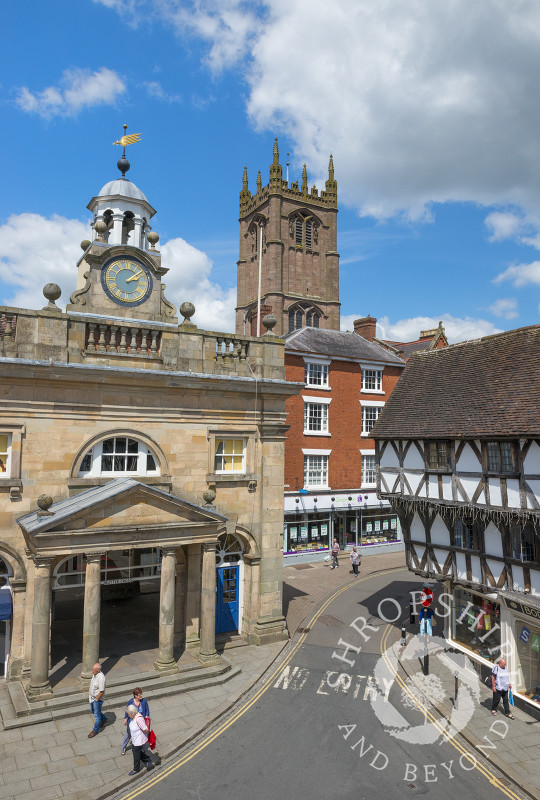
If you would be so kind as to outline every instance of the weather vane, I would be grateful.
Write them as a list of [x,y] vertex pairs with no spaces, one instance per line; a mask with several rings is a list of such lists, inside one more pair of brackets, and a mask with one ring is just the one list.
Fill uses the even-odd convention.
[[125,173],[129,170],[130,166],[129,162],[126,158],[125,153],[125,149],[127,145],[139,142],[142,134],[138,133],[126,135],[127,125],[123,124],[124,134],[121,138],[113,143],[113,145],[119,145],[123,147],[123,151],[122,158],[118,161],[117,165],[122,174],[125,178]]

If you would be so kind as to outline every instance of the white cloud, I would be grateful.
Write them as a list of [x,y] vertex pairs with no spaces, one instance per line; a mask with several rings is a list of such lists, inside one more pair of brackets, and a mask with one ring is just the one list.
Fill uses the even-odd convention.
[[[340,197],[364,214],[382,218],[400,214],[409,219],[430,220],[430,203],[457,201],[497,207],[502,215],[507,209],[523,210],[536,231],[540,225],[540,149],[537,75],[540,70],[540,5],[533,0],[510,3],[505,0],[476,3],[465,0],[440,3],[423,0],[340,0],[339,4],[321,0],[262,0],[257,4],[239,0],[140,0],[129,5],[140,21],[158,17],[181,36],[193,35],[207,44],[207,62],[214,72],[234,66],[248,82],[247,106],[254,128],[283,132],[295,145],[295,171],[306,161],[312,178],[323,179],[330,151],[334,154]],[[519,228],[500,218],[487,222],[495,238],[520,233]],[[123,5],[116,0],[99,0],[123,14]]]
[[491,305],[488,310],[494,315],[498,317],[502,317],[506,319],[511,319],[519,317],[517,300],[514,298],[501,298]]
[[[447,314],[443,314],[438,317],[418,317],[400,320],[392,323],[386,315],[377,320],[377,337],[386,340],[404,342],[414,341],[418,339],[421,331],[437,328],[441,320],[449,343],[453,343],[477,338],[501,332],[502,331],[487,320],[468,317],[460,318]],[[353,321],[366,314],[356,314],[341,316],[341,330],[353,330]]]
[[[64,308],[76,286],[76,265],[81,256],[80,241],[90,238],[90,227],[87,223],[54,215],[50,219],[30,212],[11,216],[0,228],[0,282],[3,288],[0,303],[23,308],[41,308],[47,303],[41,291],[46,283],[56,282],[62,290],[62,297],[56,303]],[[163,280],[166,285],[166,297],[178,308],[183,301],[190,300],[197,309],[192,321],[203,329],[234,332],[235,289],[226,290],[210,281],[212,263],[208,256],[182,239],[175,238],[161,246],[164,266],[171,268]]]
[[177,94],[169,94],[158,81],[152,81],[148,82],[143,82],[148,95],[153,98],[170,103],[176,103],[182,101],[181,95]]
[[64,70],[59,86],[50,86],[39,92],[33,92],[27,87],[22,87],[17,95],[16,102],[21,109],[29,113],[36,113],[44,118],[50,118],[56,116],[76,116],[82,109],[102,105],[112,105],[126,90],[126,86],[123,80],[116,72],[105,67],[93,71],[77,68]]
[[530,284],[535,285],[540,285],[540,261],[536,261],[526,264],[520,264],[511,266],[494,278],[494,283],[500,283],[507,280],[512,282],[515,287],[519,288]]

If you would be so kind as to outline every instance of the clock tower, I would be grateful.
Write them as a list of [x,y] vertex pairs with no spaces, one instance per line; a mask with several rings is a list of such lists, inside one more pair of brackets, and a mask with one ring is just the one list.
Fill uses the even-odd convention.
[[150,221],[156,212],[140,189],[124,176],[131,166],[126,158],[124,145],[124,154],[117,164],[122,176],[105,184],[99,193],[90,200],[87,207],[93,214],[92,226],[94,233],[93,241],[85,241],[81,243],[84,253],[77,265],[78,273],[76,291],[71,295],[67,310],[110,316],[167,322],[176,322],[174,306],[165,299],[162,278],[168,271],[161,263],[161,255],[156,248],[160,238],[151,228]]

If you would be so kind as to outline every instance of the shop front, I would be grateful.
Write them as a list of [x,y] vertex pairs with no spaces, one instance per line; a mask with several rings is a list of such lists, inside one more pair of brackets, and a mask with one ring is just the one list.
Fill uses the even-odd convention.
[[451,640],[472,653],[492,663],[501,656],[502,627],[501,622],[501,605],[497,600],[497,594],[484,595],[473,592],[457,585],[452,591]]
[[525,603],[513,593],[504,596],[508,618],[508,622],[514,645],[513,656],[511,663],[515,676],[515,684],[517,692],[540,709],[540,598],[534,597],[527,598]]
[[361,547],[364,554],[380,550],[403,550],[401,530],[398,518],[390,506],[379,502],[374,491],[361,492],[339,493],[294,492],[285,496],[285,512],[283,550],[286,563],[297,558],[319,560],[327,556],[334,538],[338,540],[341,550],[350,550],[354,546]]

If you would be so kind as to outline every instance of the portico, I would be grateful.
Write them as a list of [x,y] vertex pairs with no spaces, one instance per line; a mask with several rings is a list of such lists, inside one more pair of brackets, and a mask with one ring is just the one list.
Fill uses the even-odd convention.
[[[80,686],[85,689],[90,681],[92,665],[100,659],[101,598],[103,585],[129,586],[140,575],[159,578],[159,654],[154,667],[161,675],[171,675],[179,669],[174,656],[175,639],[181,631],[184,637],[190,612],[190,635],[194,636],[192,617],[199,619],[197,658],[205,665],[220,663],[215,647],[216,583],[215,555],[218,538],[227,521],[226,517],[129,478],[122,478],[88,490],[19,519],[34,565],[34,591],[30,677],[25,691],[30,702],[51,698],[53,693],[49,678],[49,652],[51,629],[52,582],[55,566],[72,557],[80,588],[84,587],[84,602]],[[186,601],[188,592],[177,574],[177,561],[185,563],[187,553],[192,565],[202,553],[202,565],[198,598],[191,596],[189,605]],[[141,561],[140,553],[160,553],[159,561],[146,566],[132,566]],[[118,553],[131,555],[120,558]]]

